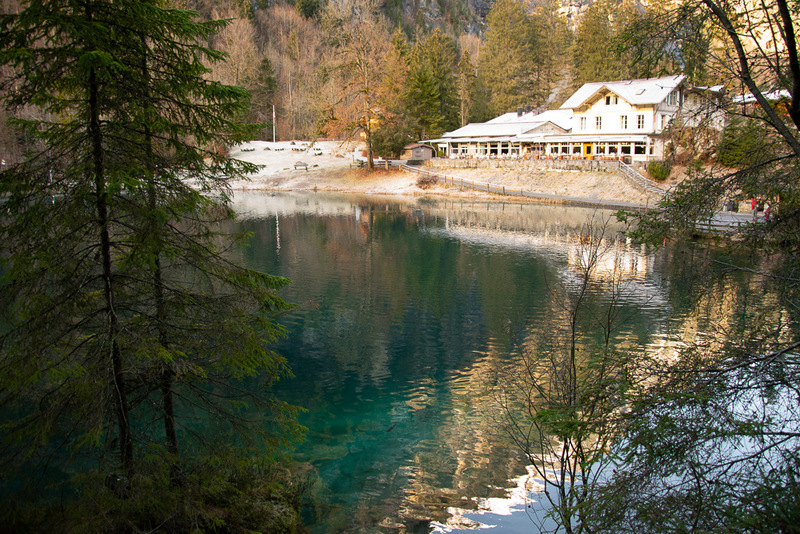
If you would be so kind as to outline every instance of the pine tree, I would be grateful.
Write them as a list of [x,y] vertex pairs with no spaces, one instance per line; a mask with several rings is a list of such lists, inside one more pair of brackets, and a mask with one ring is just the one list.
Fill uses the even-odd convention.
[[[267,418],[279,424],[263,436],[273,443],[292,427],[290,407],[237,386],[234,380],[257,375],[264,386],[288,372],[284,361],[266,347],[283,332],[272,317],[288,307],[274,292],[288,281],[238,267],[225,256],[232,238],[216,231],[219,221],[230,219],[228,182],[253,170],[252,166],[226,158],[222,147],[248,139],[255,129],[239,122],[249,104],[244,90],[206,80],[203,59],[222,60],[223,55],[199,45],[224,26],[222,21],[195,23],[194,13],[167,8],[162,1],[83,0],[66,3],[53,1],[30,3],[20,14],[2,17],[0,44],[0,64],[14,68],[5,104],[12,109],[34,106],[43,110],[45,120],[18,121],[16,125],[40,139],[45,148],[3,173],[0,192],[7,208],[0,228],[3,244],[2,314],[7,327],[1,335],[2,403],[12,418],[3,421],[4,461],[23,455],[33,458],[85,450],[94,454],[115,445],[119,458],[108,468],[121,470],[130,480],[143,454],[163,449],[174,473],[179,471],[179,433],[188,437],[190,421],[177,414],[209,413],[230,429],[245,430],[234,399],[263,398]],[[160,413],[161,425],[152,425]]]
[[405,98],[408,87],[410,52],[408,44],[402,29],[398,26],[390,38],[389,48],[382,65],[383,75],[376,97],[377,108],[379,117],[372,138],[375,152],[385,158],[399,158],[408,144],[418,139],[418,133],[419,129],[415,119],[405,108]]
[[458,111],[456,85],[455,45],[450,38],[437,29],[421,41],[417,43],[411,55],[408,84],[406,95],[406,109],[419,125],[420,129],[418,133],[420,138],[428,138],[435,137],[447,130],[455,128],[458,124]]
[[518,106],[531,103],[535,99],[537,72],[539,68],[537,61],[538,38],[535,27],[524,5],[517,0],[499,0],[492,8],[487,17],[488,26],[485,43],[481,52],[480,63],[481,77],[486,87],[490,89],[490,110],[495,115],[507,112]]
[[574,89],[590,82],[618,80],[637,76],[631,55],[621,41],[621,35],[625,27],[638,16],[633,5],[627,1],[603,0],[594,3],[587,11],[576,34],[573,51],[573,63],[575,75],[573,82]]
[[472,106],[474,94],[476,74],[470,55],[468,51],[464,51],[462,54],[458,64],[458,91],[460,106],[460,125],[464,126],[468,123]]
[[[562,80],[566,80],[572,78],[572,71],[569,67],[569,53],[573,36],[569,30],[566,18],[559,13],[560,2],[556,0],[544,0],[538,2],[532,15],[532,20],[535,27],[535,32],[539,37],[537,42],[535,62],[538,68],[537,72],[535,101],[552,103],[553,99],[557,99],[559,95],[553,93],[557,86],[563,86]],[[560,95],[561,100],[566,99],[567,95]]]

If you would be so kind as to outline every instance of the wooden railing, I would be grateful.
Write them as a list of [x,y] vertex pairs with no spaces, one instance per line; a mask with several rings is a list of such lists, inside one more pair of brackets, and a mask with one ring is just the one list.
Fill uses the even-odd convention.
[[435,180],[440,183],[461,189],[470,189],[495,194],[513,196],[534,196],[534,194],[520,189],[511,188],[501,185],[492,185],[488,183],[483,183],[475,182],[461,178],[427,170],[417,167],[399,163],[398,168],[405,171],[428,177]]

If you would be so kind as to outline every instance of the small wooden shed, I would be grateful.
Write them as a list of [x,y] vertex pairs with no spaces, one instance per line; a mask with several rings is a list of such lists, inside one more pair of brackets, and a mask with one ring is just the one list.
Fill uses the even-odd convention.
[[413,143],[404,147],[404,151],[402,159],[409,160],[428,160],[433,158],[435,154],[435,151],[433,147],[420,143]]

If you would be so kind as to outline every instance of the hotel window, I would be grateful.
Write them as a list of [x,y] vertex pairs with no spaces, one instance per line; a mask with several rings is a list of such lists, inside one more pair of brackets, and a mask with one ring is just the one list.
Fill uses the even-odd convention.
[[601,130],[602,128],[602,117],[598,116],[597,118],[596,116],[596,130]]
[[580,120],[580,129],[582,130],[586,130],[586,124],[587,122],[586,117],[581,117]]
[[638,116],[637,114],[637,128],[639,129],[643,129],[644,127],[645,117],[643,114],[639,114]]
[[680,94],[679,90],[675,90],[669,94],[666,100],[666,103],[674,106],[679,105],[680,99]]
[[620,117],[620,128],[623,129],[627,129],[628,127],[628,119],[627,115],[624,115]]
[[605,97],[605,104],[608,105],[614,105],[618,103],[618,97],[615,95],[609,95]]
[[640,142],[636,142],[634,146],[634,154],[637,154],[642,155],[646,153],[646,148],[645,143]]

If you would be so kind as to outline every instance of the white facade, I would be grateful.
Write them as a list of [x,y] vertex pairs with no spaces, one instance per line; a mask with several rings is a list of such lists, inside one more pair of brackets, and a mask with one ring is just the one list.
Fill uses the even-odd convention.
[[451,157],[514,157],[620,159],[635,161],[659,160],[663,158],[664,142],[661,135],[672,120],[682,112],[687,93],[684,75],[666,77],[585,84],[558,109],[541,113],[519,111],[502,115],[485,123],[471,124],[452,132],[448,132],[435,141]]
[[633,161],[644,161],[663,158],[663,142],[659,135],[678,114],[684,101],[684,75],[659,78],[590,83],[583,86],[562,105],[561,110],[572,110],[576,128],[571,132],[572,154],[587,158],[621,158]]
[[566,134],[571,130],[572,120],[571,113],[558,110],[546,111],[542,113],[522,110],[516,113],[507,113],[484,123],[472,123],[454,131],[445,133],[441,139],[433,140],[452,157],[523,157],[530,149],[531,143],[540,142],[550,135]]

